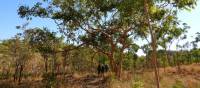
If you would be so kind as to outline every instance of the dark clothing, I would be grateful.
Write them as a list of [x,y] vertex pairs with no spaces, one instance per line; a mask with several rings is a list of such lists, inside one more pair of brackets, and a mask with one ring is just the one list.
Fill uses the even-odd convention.
[[97,68],[98,74],[98,75],[103,74],[107,72],[108,72],[109,68],[107,64],[99,64]]
[[99,64],[97,68],[98,74],[101,74],[102,72],[102,66]]
[[104,67],[104,72],[108,72],[109,68],[107,64],[105,64]]

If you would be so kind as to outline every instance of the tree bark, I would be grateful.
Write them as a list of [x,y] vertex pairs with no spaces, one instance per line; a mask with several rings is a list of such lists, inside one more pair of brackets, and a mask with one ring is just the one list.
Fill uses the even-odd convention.
[[157,45],[156,40],[156,35],[154,31],[153,31],[151,26],[150,23],[150,18],[148,10],[149,8],[148,4],[148,0],[144,0],[144,8],[147,20],[147,23],[149,28],[151,39],[151,45],[153,52],[152,50],[151,57],[154,68],[155,75],[156,83],[157,88],[160,88],[159,79],[159,74],[157,64],[157,54],[156,56],[157,52],[157,50],[156,52],[157,48],[156,43]]
[[22,73],[24,67],[22,66],[24,65],[20,65],[19,76],[18,80],[18,84],[20,84],[21,83]]
[[20,66],[16,63],[14,76],[14,83],[16,81],[18,72],[19,67]]
[[152,46],[153,50],[152,55],[152,59],[154,68],[155,76],[156,80],[157,88],[160,88],[159,81],[159,75],[157,63],[157,59],[156,52],[157,54],[156,48],[156,44],[154,39],[153,38],[154,41],[152,41]]
[[120,80],[121,77],[122,69],[123,55],[123,52],[120,52],[120,59],[118,63],[119,63],[117,66],[118,70],[117,68],[117,76]]
[[164,62],[164,74],[166,71],[166,62],[168,57],[167,53],[168,55],[167,50],[165,47],[165,56],[163,64]]
[[114,59],[113,56],[113,54],[112,54],[108,55],[108,56],[110,60],[110,66],[112,71],[115,72],[116,72]]
[[48,57],[45,56],[43,57],[45,61],[45,71],[47,74],[48,70]]
[[57,55],[56,57],[56,52],[54,52],[52,53],[53,57],[52,60],[53,58],[52,63],[52,69],[51,70],[53,71],[51,71],[54,75],[56,72],[56,68],[57,64],[56,66],[56,61]]

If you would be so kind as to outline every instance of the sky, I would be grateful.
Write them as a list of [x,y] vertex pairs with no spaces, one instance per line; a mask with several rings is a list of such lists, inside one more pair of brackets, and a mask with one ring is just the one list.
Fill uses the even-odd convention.
[[[17,10],[20,5],[25,5],[23,4],[29,5],[33,5],[34,3],[35,2],[40,0],[1,0],[0,3],[0,40],[8,39],[12,37],[17,33],[22,32],[22,30],[16,29],[16,26],[22,25],[22,24],[27,22],[26,19],[21,19],[17,13]],[[188,41],[192,41],[194,39],[189,36],[194,36],[196,32],[200,32],[200,1],[197,2],[197,7],[194,9],[190,11],[180,11],[178,14],[179,19],[183,22],[187,23],[187,24],[192,28],[188,30]],[[30,23],[28,27],[30,28],[35,27],[47,27],[51,29],[55,29],[56,31],[56,25],[50,19],[46,19],[34,18]],[[141,51],[138,52],[141,53]]]
[[[32,3],[40,0],[3,0],[1,1],[0,2],[0,40],[8,39],[12,37],[17,33],[23,32],[22,30],[16,29],[16,25],[17,26],[21,25],[27,22],[26,19],[24,19],[20,18],[18,14],[17,15],[17,10],[20,5],[32,5],[35,3]],[[29,24],[28,28],[39,27],[47,27],[51,29],[56,29],[56,27],[53,21],[52,21],[48,19],[46,19],[36,18],[32,20]]]

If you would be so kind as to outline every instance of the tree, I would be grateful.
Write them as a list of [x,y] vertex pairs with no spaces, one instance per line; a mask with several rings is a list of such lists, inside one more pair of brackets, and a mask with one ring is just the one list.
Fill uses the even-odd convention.
[[140,47],[145,54],[146,54],[145,57],[146,68],[150,68],[149,60],[150,60],[149,56],[150,50],[150,44],[144,44],[144,45]]
[[26,40],[22,40],[22,44],[20,44],[20,51],[17,51],[20,53],[18,59],[15,61],[17,61],[16,64],[17,62],[19,67],[18,68],[18,73],[15,74],[18,74],[18,83],[20,83],[23,76],[24,75],[22,75],[27,61],[32,57],[32,52],[29,45],[28,44]]
[[33,49],[35,49],[35,51],[39,52],[44,59],[45,63],[45,71],[47,74],[48,70],[48,59],[53,52],[54,57],[55,56],[55,52],[56,52],[58,48],[57,49],[57,45],[54,44],[59,43],[59,40],[57,40],[56,34],[55,32],[51,32],[46,28],[42,29],[38,28],[34,28],[32,29],[25,30],[24,34],[26,39]]
[[[58,26],[61,32],[65,32],[64,33],[71,41],[75,41],[80,42],[79,38],[86,44],[92,46],[91,49],[92,48],[107,55],[110,59],[110,64],[112,69],[116,74],[119,77],[121,73],[121,66],[123,55],[124,50],[130,47],[132,42],[130,36],[132,29],[136,29],[136,25],[129,24],[137,21],[134,20],[139,18],[132,17],[130,21],[129,19],[130,19],[127,14],[127,10],[126,12],[125,10],[130,7],[124,7],[122,6],[128,5],[131,7],[130,11],[133,11],[129,13],[128,14],[133,15],[134,15],[132,12],[136,13],[138,11],[134,11],[133,8],[134,5],[128,4],[129,2],[133,4],[135,3],[132,1],[111,1],[104,0],[102,1],[99,0],[94,2],[89,0],[80,0],[68,1],[54,0],[50,2],[51,4],[45,8],[41,5],[43,4],[39,2],[37,4],[30,8],[26,6],[21,6],[18,11],[19,15],[23,18],[25,17],[29,20],[32,16],[39,17],[50,18],[54,20]],[[121,52],[119,61],[117,62],[114,61],[115,57],[113,57],[115,52]],[[77,37],[81,35],[76,31],[83,32],[82,37]],[[92,36],[94,41],[86,41],[86,37],[88,40],[92,40],[92,38],[88,38]],[[104,46],[102,47],[101,48],[102,43],[105,43]],[[109,47],[108,50],[104,50],[107,48],[105,47]]]
[[[123,51],[128,48],[134,43],[133,41],[129,44],[126,43],[132,40],[129,35],[131,34],[131,37],[135,37],[134,33],[140,30],[139,34],[141,34],[147,38],[149,37],[151,41],[148,42],[151,44],[152,54],[152,62],[154,66],[155,73],[157,82],[157,87],[159,88],[159,79],[158,74],[156,52],[159,38],[163,35],[161,31],[165,28],[167,32],[169,28],[163,27],[166,25],[170,28],[169,24],[173,23],[175,28],[179,29],[177,19],[177,10],[182,9],[187,9],[194,8],[194,4],[196,3],[196,0],[183,0],[179,1],[175,0],[140,0],[142,1],[124,0],[119,1],[117,0],[99,0],[95,1],[87,0],[67,0],[61,1],[63,0],[52,0],[47,7],[42,6],[42,3],[37,3],[34,7],[21,6],[18,11],[19,15],[23,18],[25,17],[29,20],[31,17],[35,17],[50,18],[55,20],[61,31],[65,33],[72,41],[77,40],[80,42],[78,36],[82,35],[85,36],[82,40],[89,42],[89,46],[107,55],[110,60],[110,64],[112,69],[116,74],[119,78],[121,71],[121,63],[123,56]],[[117,51],[121,52],[119,62],[117,66],[114,60],[114,53]],[[106,44],[103,46],[98,46],[102,43]],[[84,34],[76,33],[78,31]],[[94,40],[91,42],[88,40]],[[44,3],[47,1],[45,0]]]
[[196,34],[195,41],[194,39],[191,43],[193,47],[193,50],[192,48],[191,52],[193,56],[194,59],[195,57],[195,62],[198,63],[199,61],[199,54],[200,56],[199,52],[200,53],[198,48],[198,44],[200,40],[200,33],[198,31]]
[[[196,4],[196,0],[184,0],[180,1],[174,0],[169,1],[167,0],[154,0],[156,1],[150,0],[144,0],[144,11],[145,17],[143,18],[147,18],[144,21],[145,25],[149,32],[151,41],[152,57],[152,62],[154,66],[155,74],[156,78],[157,88],[159,88],[159,75],[157,67],[157,55],[156,57],[157,49],[157,42],[162,35],[163,35],[162,31],[169,31],[170,29],[165,27],[165,26],[170,27],[170,25],[168,25],[172,23],[174,24],[173,29],[181,29],[177,27],[178,23],[176,18],[176,10],[178,9],[174,9],[172,8],[177,8],[181,9],[183,8],[188,9],[192,7],[193,9],[195,2]],[[165,29],[167,30],[164,30]]]
[[200,42],[200,33],[198,32],[195,34],[198,36],[196,36],[194,41],[191,42],[193,46],[193,49],[197,49],[198,45],[198,42]]
[[[14,64],[14,81],[18,80],[18,83],[20,83],[23,76],[23,74],[22,76],[25,66],[25,65],[29,59],[30,58],[32,57],[31,51],[29,46],[26,41],[27,40],[22,39],[22,38],[21,34],[18,34],[13,38],[3,42],[4,44],[4,50],[2,51],[4,55],[6,55],[8,57],[12,58],[11,60],[13,61],[9,61],[9,60],[8,58],[6,62],[10,63],[11,65]],[[11,67],[10,68],[11,70]]]
[[1,56],[0,54],[0,59],[2,70],[2,76],[5,76],[1,78],[9,78],[9,75],[11,72],[12,67],[14,63],[12,62],[15,61],[13,56],[13,50],[14,46],[13,48],[14,44],[13,46],[14,40],[15,39],[7,39],[9,40],[5,40],[1,41],[0,46],[0,50]]

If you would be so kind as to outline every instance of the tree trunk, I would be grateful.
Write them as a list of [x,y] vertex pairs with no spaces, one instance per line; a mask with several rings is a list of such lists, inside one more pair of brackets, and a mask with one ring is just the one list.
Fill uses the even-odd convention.
[[113,54],[111,54],[108,56],[110,60],[110,63],[111,71],[115,73],[114,74],[119,80],[120,78],[122,69],[122,65],[121,61],[117,62],[114,60]]
[[48,70],[48,59],[45,55],[44,57],[45,63],[45,71],[47,74]]
[[177,71],[180,75],[181,72],[179,60],[178,54],[177,56],[176,63],[177,67]]
[[150,18],[148,10],[149,8],[148,4],[148,0],[144,0],[144,8],[147,19],[147,23],[148,25],[151,37],[151,45],[153,52],[151,53],[152,55],[151,56],[153,57],[151,57],[154,68],[156,82],[157,88],[160,88],[159,79],[159,74],[157,64],[157,54],[156,56],[157,50],[156,52],[157,48],[156,43],[157,45],[156,41],[156,37],[155,30],[154,32],[150,24]]
[[150,68],[149,67],[148,60],[147,54],[145,57],[146,69]]
[[22,66],[24,65],[20,65],[19,76],[18,80],[18,84],[20,84],[21,83],[22,73],[24,67]]
[[171,58],[169,57],[169,53],[167,51],[167,57],[168,65],[171,66],[172,66],[171,62]]
[[15,71],[14,76],[14,83],[17,79],[18,72],[19,68],[19,65],[16,63]]
[[[180,62],[179,58],[179,54],[177,54],[176,64],[177,66],[177,71],[180,75],[181,71]],[[177,51],[177,53],[178,53],[178,52]]]
[[62,72],[63,76],[65,76],[67,72],[66,65],[67,67],[67,60],[69,53],[67,52],[63,54],[63,58],[64,56],[63,61],[63,72],[62,70],[63,74]]
[[56,60],[57,56],[56,58],[56,52],[54,52],[52,53],[53,57],[52,60],[53,58],[52,63],[52,69],[51,70],[53,71],[51,71],[54,75],[56,72]]
[[167,53],[167,49],[165,47],[165,56],[163,64],[164,62],[164,74],[166,71],[166,62],[168,57]]
[[120,55],[120,59],[118,63],[119,63],[117,66],[118,70],[117,68],[117,76],[120,80],[121,77],[122,69],[123,55],[123,52],[119,52],[122,53]]
[[159,74],[157,64],[157,60],[156,51],[156,47],[155,42],[156,41],[152,42],[152,49],[153,47],[152,57],[154,69],[155,75],[156,80],[157,88],[160,88],[159,81]]
[[112,54],[108,55],[108,56],[110,60],[110,65],[112,72],[116,72],[115,65],[114,61],[113,54]]

